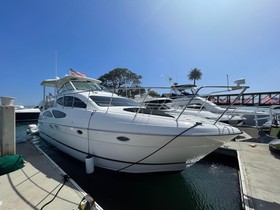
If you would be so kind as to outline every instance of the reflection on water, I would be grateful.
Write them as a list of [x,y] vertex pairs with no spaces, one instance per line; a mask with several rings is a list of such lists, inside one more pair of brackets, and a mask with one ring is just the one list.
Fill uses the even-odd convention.
[[[117,173],[106,170],[100,168],[96,168],[94,173],[89,175],[85,173],[85,164],[61,152],[41,139],[37,137],[39,146],[73,179],[102,206],[105,210],[127,210],[125,209],[133,210],[166,209],[170,210],[201,209],[233,209],[231,210],[241,209],[237,164],[237,160],[219,155],[211,154],[194,165],[179,173],[173,174],[150,174],[142,175]],[[17,124],[17,140],[23,140],[27,136],[25,132],[28,124]]]

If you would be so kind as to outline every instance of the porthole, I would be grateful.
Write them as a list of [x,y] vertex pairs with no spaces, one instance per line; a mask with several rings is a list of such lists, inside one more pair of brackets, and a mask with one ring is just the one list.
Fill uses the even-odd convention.
[[121,141],[126,141],[130,140],[130,139],[124,136],[120,136],[116,138]]

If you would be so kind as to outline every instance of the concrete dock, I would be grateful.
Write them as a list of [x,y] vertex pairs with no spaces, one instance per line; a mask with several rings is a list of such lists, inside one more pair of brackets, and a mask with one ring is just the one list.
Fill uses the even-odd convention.
[[229,142],[225,144],[223,148],[229,152],[236,151],[240,170],[240,181],[243,201],[244,205],[244,209],[249,210],[280,210],[280,155],[270,152],[268,144],[259,143],[251,142],[242,142]]
[[[53,209],[66,210],[77,209],[81,201],[86,194],[70,177],[64,184],[65,174],[56,164],[49,159],[30,141],[27,141],[23,143],[17,144],[17,154],[23,155],[25,163],[24,167],[13,172],[0,176],[0,209],[10,210],[17,209],[27,210],[36,209],[46,209],[44,210]],[[96,209],[103,209],[96,203]]]

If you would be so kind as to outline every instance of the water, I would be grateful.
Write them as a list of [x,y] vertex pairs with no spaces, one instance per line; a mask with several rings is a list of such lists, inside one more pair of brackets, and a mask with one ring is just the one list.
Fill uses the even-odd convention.
[[99,168],[95,168],[95,172],[89,175],[85,173],[85,164],[61,152],[36,136],[32,139],[25,132],[29,123],[19,123],[17,126],[17,141],[34,140],[38,141],[38,145],[73,179],[77,182],[79,186],[93,197],[101,207],[107,210],[153,210],[158,209],[165,210],[199,210],[218,209],[237,210],[241,209],[238,173],[237,159],[214,154],[209,155],[194,165],[179,173],[173,174],[151,174],[141,175],[117,173]]

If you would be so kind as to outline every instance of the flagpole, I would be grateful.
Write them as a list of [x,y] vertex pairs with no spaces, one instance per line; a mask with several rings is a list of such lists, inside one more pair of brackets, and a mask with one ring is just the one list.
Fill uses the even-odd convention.
[[[229,79],[228,74],[226,75],[227,79],[227,86],[229,86]],[[228,89],[229,91],[229,88]]]
[[[58,79],[57,72],[57,64],[58,66],[57,61],[57,50],[55,50],[55,79]],[[54,95],[56,95],[57,88],[54,88],[53,92],[54,90]]]
[[55,50],[55,78],[57,78],[57,50]]

